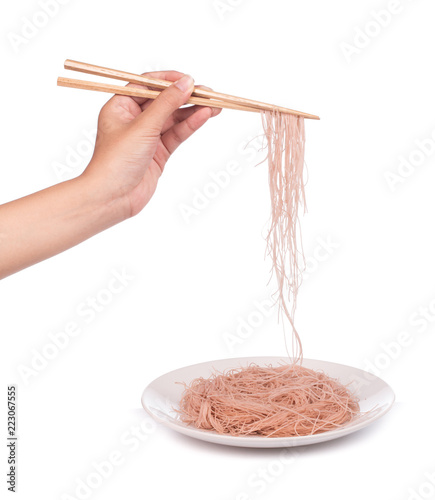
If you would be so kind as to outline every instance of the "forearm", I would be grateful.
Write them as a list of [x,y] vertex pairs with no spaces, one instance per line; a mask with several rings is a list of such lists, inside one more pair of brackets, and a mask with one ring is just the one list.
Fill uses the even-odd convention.
[[59,253],[120,222],[129,216],[124,200],[113,198],[93,180],[83,175],[72,180],[64,182],[15,201],[0,206],[0,278],[4,277]]

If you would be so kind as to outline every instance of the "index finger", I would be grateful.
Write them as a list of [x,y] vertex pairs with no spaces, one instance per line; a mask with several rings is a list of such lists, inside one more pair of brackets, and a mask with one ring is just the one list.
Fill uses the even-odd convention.
[[[143,73],[140,75],[156,79],[167,80],[172,82],[177,80],[181,78],[184,74],[177,71],[171,70],[163,70],[159,71]],[[132,100],[140,106],[142,111],[146,108],[142,107],[151,99],[144,97],[127,96],[115,95],[110,99],[115,101],[118,105],[128,105],[128,102]],[[152,87],[145,84],[141,85],[136,83],[129,83],[125,86],[129,87],[151,89]]]
[[[158,71],[154,72],[144,73],[141,75],[151,78],[170,81],[173,82],[179,80],[185,74],[180,72],[172,70],[166,70],[162,71]],[[134,98],[141,107],[143,112],[147,107],[142,105],[149,103],[153,100],[145,98]],[[148,86],[144,84],[143,87],[147,88],[152,88],[152,86]]]

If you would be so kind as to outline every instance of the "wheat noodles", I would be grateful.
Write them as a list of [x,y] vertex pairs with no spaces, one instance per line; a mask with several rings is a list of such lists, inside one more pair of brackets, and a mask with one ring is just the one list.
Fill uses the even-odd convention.
[[300,286],[305,263],[301,248],[298,210],[300,206],[306,211],[306,205],[303,176],[304,168],[305,136],[304,119],[297,116],[275,112],[262,112],[264,133],[267,140],[270,195],[271,201],[271,215],[270,228],[267,235],[267,252],[272,262],[272,272],[277,282],[277,288],[278,318],[287,319],[292,329],[292,355],[295,360],[302,359],[302,344],[294,324],[294,318],[296,307],[298,290]]
[[348,389],[335,380],[322,373],[308,369],[297,364],[274,367],[270,366],[262,367],[254,365],[244,368],[230,370],[224,373],[216,373],[207,379],[197,378],[186,387],[180,403],[181,418],[185,423],[192,424],[201,429],[213,430],[221,434],[229,434],[235,436],[259,435],[269,437],[303,436],[333,430],[349,421],[358,410],[358,405]]

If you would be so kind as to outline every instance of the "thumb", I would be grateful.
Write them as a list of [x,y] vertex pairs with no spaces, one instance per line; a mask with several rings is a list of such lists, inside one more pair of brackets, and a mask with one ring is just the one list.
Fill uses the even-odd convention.
[[186,74],[162,92],[138,118],[140,123],[146,123],[148,128],[150,128],[160,133],[165,123],[172,113],[185,103],[189,99],[194,87],[194,81],[192,77]]

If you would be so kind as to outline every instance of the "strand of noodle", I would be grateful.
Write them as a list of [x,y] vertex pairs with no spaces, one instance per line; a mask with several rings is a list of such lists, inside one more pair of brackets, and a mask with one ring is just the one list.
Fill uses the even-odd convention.
[[266,237],[267,245],[266,251],[272,262],[272,274],[276,279],[278,287],[275,295],[278,306],[278,318],[287,319],[291,325],[292,333],[292,356],[295,362],[302,361],[303,354],[301,340],[294,323],[298,290],[300,286],[305,263],[301,246],[300,229],[298,211],[300,204],[306,211],[306,205],[303,176],[304,170],[305,136],[304,122],[302,118],[290,115],[284,115],[276,111],[262,112],[262,120],[268,151],[269,184],[271,201],[271,210],[270,227]]

